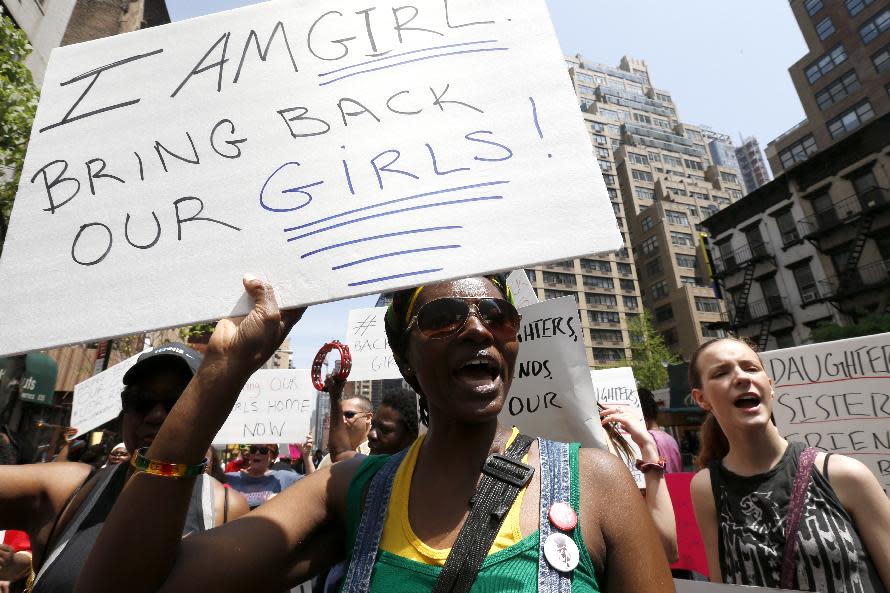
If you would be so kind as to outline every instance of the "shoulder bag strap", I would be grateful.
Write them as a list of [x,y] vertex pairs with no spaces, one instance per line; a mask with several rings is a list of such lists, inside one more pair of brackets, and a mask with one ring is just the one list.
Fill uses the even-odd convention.
[[818,451],[812,447],[808,447],[800,453],[797,472],[792,488],[784,530],[785,540],[781,573],[780,587],[784,589],[791,589],[793,585],[796,552],[797,548],[797,536],[802,515],[805,507],[807,490],[811,479],[811,471]]
[[[539,532],[540,536],[538,566],[538,593],[571,593],[572,575],[557,571],[547,562],[544,551],[544,545],[548,537],[554,530],[549,518],[550,507],[557,502],[569,503],[571,495],[571,471],[569,463],[569,446],[565,443],[542,439],[538,439],[540,451],[540,478],[541,482],[540,497]],[[576,527],[580,529],[580,524]]]
[[393,481],[397,471],[409,449],[405,449],[389,459],[371,480],[365,498],[365,504],[357,531],[351,559],[341,591],[345,593],[367,593],[370,588],[370,582],[385,522],[386,513],[391,494]]
[[482,478],[470,502],[471,510],[454,543],[431,593],[468,593],[473,585],[479,570],[504,520],[522,488],[527,486],[535,470],[521,461],[533,441],[529,436],[519,434],[503,454],[495,454],[488,457],[482,468]]

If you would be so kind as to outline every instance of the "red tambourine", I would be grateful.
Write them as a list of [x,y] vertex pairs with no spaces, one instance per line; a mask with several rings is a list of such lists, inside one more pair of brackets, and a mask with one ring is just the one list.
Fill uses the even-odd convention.
[[335,340],[324,345],[315,356],[311,370],[311,377],[313,385],[318,391],[326,391],[321,375],[322,366],[328,353],[335,349],[339,350],[340,356],[340,365],[337,377],[341,380],[345,381],[350,373],[352,361],[350,352],[348,346]]

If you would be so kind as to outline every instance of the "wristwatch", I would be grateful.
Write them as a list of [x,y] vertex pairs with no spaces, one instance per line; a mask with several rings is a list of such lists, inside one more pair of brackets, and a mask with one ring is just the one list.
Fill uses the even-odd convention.
[[666,459],[660,456],[657,461],[649,462],[638,459],[635,462],[635,466],[640,472],[645,473],[652,471],[658,471],[663,473],[665,471],[666,463]]

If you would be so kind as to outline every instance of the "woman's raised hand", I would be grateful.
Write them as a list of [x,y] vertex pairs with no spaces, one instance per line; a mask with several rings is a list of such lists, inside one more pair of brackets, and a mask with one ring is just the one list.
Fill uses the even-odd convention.
[[604,406],[600,411],[601,422],[604,426],[611,423],[619,425],[624,431],[628,433],[636,445],[643,451],[650,446],[655,448],[655,443],[654,439],[648,431],[643,420],[634,414],[626,410],[626,408],[613,406]]
[[246,317],[219,320],[209,342],[205,357],[212,361],[224,361],[226,367],[250,374],[271,357],[305,311],[305,307],[280,311],[273,287],[250,275],[244,275],[243,282],[245,289],[254,301],[254,307]]

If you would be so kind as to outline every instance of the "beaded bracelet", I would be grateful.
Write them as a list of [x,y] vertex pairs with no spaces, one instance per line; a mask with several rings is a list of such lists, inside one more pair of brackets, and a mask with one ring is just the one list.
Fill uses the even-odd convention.
[[202,462],[193,465],[178,463],[172,463],[153,460],[146,457],[148,447],[143,447],[137,450],[131,461],[131,465],[134,469],[153,475],[176,478],[186,478],[199,476],[204,472],[208,462],[206,457]]
[[657,461],[651,462],[647,462],[640,459],[636,459],[635,465],[638,470],[643,473],[646,473],[650,471],[664,472],[666,467],[666,459],[660,456]]
[[338,378],[345,381],[349,374],[352,362],[351,354],[347,345],[343,344],[336,340],[324,345],[317,354],[313,362],[311,370],[311,377],[313,385],[318,391],[325,391],[325,387],[321,377],[321,369],[327,354],[336,348],[339,351],[341,360],[338,374]]

